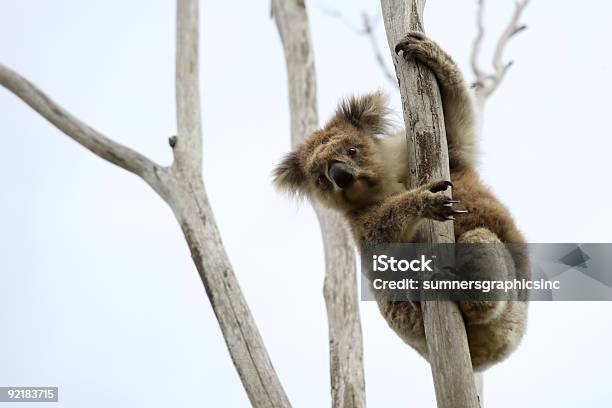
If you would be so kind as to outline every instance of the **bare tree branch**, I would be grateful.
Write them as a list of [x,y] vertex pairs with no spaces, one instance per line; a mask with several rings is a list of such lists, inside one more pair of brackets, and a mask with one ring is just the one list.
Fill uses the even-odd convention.
[[[384,20],[389,46],[394,59],[395,68],[399,79],[404,111],[404,118],[407,135],[408,150],[411,157],[428,159],[426,160],[409,160],[409,175],[411,187],[417,187],[430,180],[449,180],[449,159],[445,131],[441,99],[434,75],[424,66],[414,61],[407,62],[395,55],[394,50],[395,46],[408,31],[423,30],[422,19],[425,0],[381,0]],[[439,408],[474,408],[479,407],[464,322],[458,307],[454,302],[444,301],[426,301],[421,303],[429,356]],[[418,242],[441,243],[454,243],[453,224],[428,221],[424,227],[419,230]]]
[[477,34],[473,44],[471,56],[471,64],[473,72],[475,76],[476,84],[484,84],[485,78],[484,74],[479,67],[478,60],[483,38],[484,38],[484,27],[483,23],[484,9],[484,0],[478,0],[477,19],[476,18],[477,26]]
[[472,69],[476,78],[474,85],[478,103],[481,111],[486,100],[497,88],[504,78],[513,61],[506,63],[503,62],[503,53],[505,48],[512,37],[526,29],[526,26],[520,24],[520,18],[529,0],[517,0],[515,4],[515,9],[511,19],[506,28],[500,36],[496,45],[492,62],[494,70],[494,74],[486,76],[478,66],[478,59],[484,34],[483,17],[485,0],[478,0],[477,23],[477,35],[473,44],[472,51]]
[[365,35],[367,35],[370,41],[375,58],[383,74],[390,84],[391,83],[395,88],[399,89],[398,81],[397,78],[388,67],[378,44],[377,39],[373,30],[373,26],[371,22],[370,17],[364,12],[362,16],[363,26],[363,31]]
[[321,7],[320,10],[325,14],[329,16],[337,19],[343,23],[349,29],[357,34],[362,35],[364,34],[363,27],[359,27],[353,24],[343,13],[338,10],[333,9],[328,7]]
[[199,89],[198,44],[198,0],[177,0],[177,61],[176,84],[178,131],[177,137],[170,140],[174,150],[175,162],[172,167],[161,167],[140,154],[105,137],[65,111],[29,82],[4,66],[0,64],[0,84],[11,91],[70,137],[104,159],[140,176],[151,185],[172,209],[183,231],[193,259],[201,278],[225,339],[229,352],[252,405],[266,408],[291,407],[274,370],[256,325],[244,298],[226,253],[205,191],[201,173],[202,144]]
[[322,8],[322,11],[326,14],[341,21],[352,31],[358,35],[362,35],[367,36],[370,42],[375,59],[385,78],[388,82],[392,84],[394,88],[398,88],[397,78],[389,68],[386,63],[378,43],[374,30],[373,18],[364,11],[362,14],[362,27],[356,27],[339,11],[328,8]]
[[9,90],[33,109],[59,129],[74,140],[100,157],[112,163],[141,177],[150,183],[154,178],[154,171],[160,167],[149,159],[134,150],[115,142],[81,121],[65,110],[25,78],[4,65],[0,64],[0,84]]
[[198,2],[179,0],[177,4],[176,65],[176,96],[178,135],[177,143],[173,148],[176,164],[181,169],[190,168],[196,172],[193,177],[200,176],[202,163],[202,144],[201,113],[199,92],[198,29]]
[[198,43],[198,0],[177,0],[177,55],[176,86],[178,130],[177,139],[174,149],[176,161],[167,184],[171,191],[166,200],[172,208],[181,226],[223,334],[229,351],[252,405],[256,407],[288,407],[290,404],[274,370],[260,335],[241,290],[226,253],[205,191],[201,174],[201,147],[202,143],[199,88]]
[[[365,407],[365,390],[363,368],[362,338],[357,295],[355,251],[346,225],[340,215],[319,205],[314,205],[321,228],[325,253],[326,273],[324,287],[324,296],[327,309],[330,349],[330,367],[332,406],[338,408]],[[301,143],[318,125],[315,65],[306,10],[302,0],[272,0],[273,13],[283,45],[287,67],[291,118],[291,137],[293,145]]]

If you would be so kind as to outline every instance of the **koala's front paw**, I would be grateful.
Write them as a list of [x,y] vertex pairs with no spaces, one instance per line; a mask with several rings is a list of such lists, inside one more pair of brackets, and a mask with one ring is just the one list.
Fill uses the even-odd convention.
[[436,181],[427,184],[421,188],[421,190],[423,201],[423,216],[434,220],[441,221],[454,220],[454,216],[458,214],[463,214],[469,212],[466,210],[462,210],[456,209],[452,206],[460,202],[452,199],[442,193],[452,186],[451,181]]
[[395,52],[399,55],[400,53],[405,60],[414,59],[428,66],[434,73],[443,86],[451,87],[463,83],[463,78],[461,73],[452,59],[439,45],[427,37],[424,33],[416,31],[411,31],[396,45]]
[[404,59],[414,58],[418,58],[425,55],[434,49],[439,47],[422,32],[416,31],[409,31],[398,43],[395,47],[395,52],[399,55],[401,51]]

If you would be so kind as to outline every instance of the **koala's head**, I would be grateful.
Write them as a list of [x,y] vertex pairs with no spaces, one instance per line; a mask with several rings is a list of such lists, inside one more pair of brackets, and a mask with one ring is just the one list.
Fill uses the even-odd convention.
[[361,97],[352,97],[342,102],[333,116],[322,129],[316,131],[284,158],[274,171],[274,181],[277,187],[292,193],[303,194],[312,199],[317,199],[327,206],[342,210],[349,210],[359,208],[381,200],[388,192],[389,178],[393,176],[388,173],[380,135],[388,134],[390,129],[389,112],[386,96],[378,91]]

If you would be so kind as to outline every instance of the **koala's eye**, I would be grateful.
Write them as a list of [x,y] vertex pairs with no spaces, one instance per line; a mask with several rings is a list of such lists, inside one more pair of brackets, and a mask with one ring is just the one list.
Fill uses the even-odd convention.
[[323,175],[319,175],[317,179],[317,184],[320,186],[324,186],[326,182],[326,177]]
[[357,148],[353,147],[350,147],[347,152],[347,153],[349,157],[353,157],[357,155]]

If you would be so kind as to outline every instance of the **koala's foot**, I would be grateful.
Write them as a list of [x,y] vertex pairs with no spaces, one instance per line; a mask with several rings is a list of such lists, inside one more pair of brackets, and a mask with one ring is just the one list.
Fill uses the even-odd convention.
[[414,59],[424,64],[432,70],[436,76],[442,88],[449,90],[454,88],[463,86],[463,77],[457,66],[450,56],[437,44],[428,38],[424,33],[416,31],[411,31],[396,45],[395,51],[398,55],[402,51],[402,57],[407,60]]
[[503,300],[497,301],[464,301],[458,302],[461,310],[468,324],[486,324],[500,317],[506,309],[507,305],[507,301]]
[[466,328],[472,364],[475,371],[481,371],[504,359],[515,350],[524,334],[527,320],[527,302],[508,302],[504,310],[496,319],[484,324],[468,324]]
[[[511,256],[497,235],[486,228],[478,228],[467,231],[457,239],[456,258],[458,274],[462,279],[480,281],[502,281],[514,277],[514,266]],[[491,292],[491,300],[476,300],[458,302],[468,324],[485,324],[497,319],[504,313],[508,306],[508,301],[503,294],[495,294]]]
[[460,202],[452,199],[442,193],[452,186],[452,182],[443,180],[431,182],[419,188],[422,195],[423,203],[423,211],[422,215],[426,218],[441,221],[454,220],[455,215],[467,213],[467,210],[462,210],[456,209],[452,206]]

